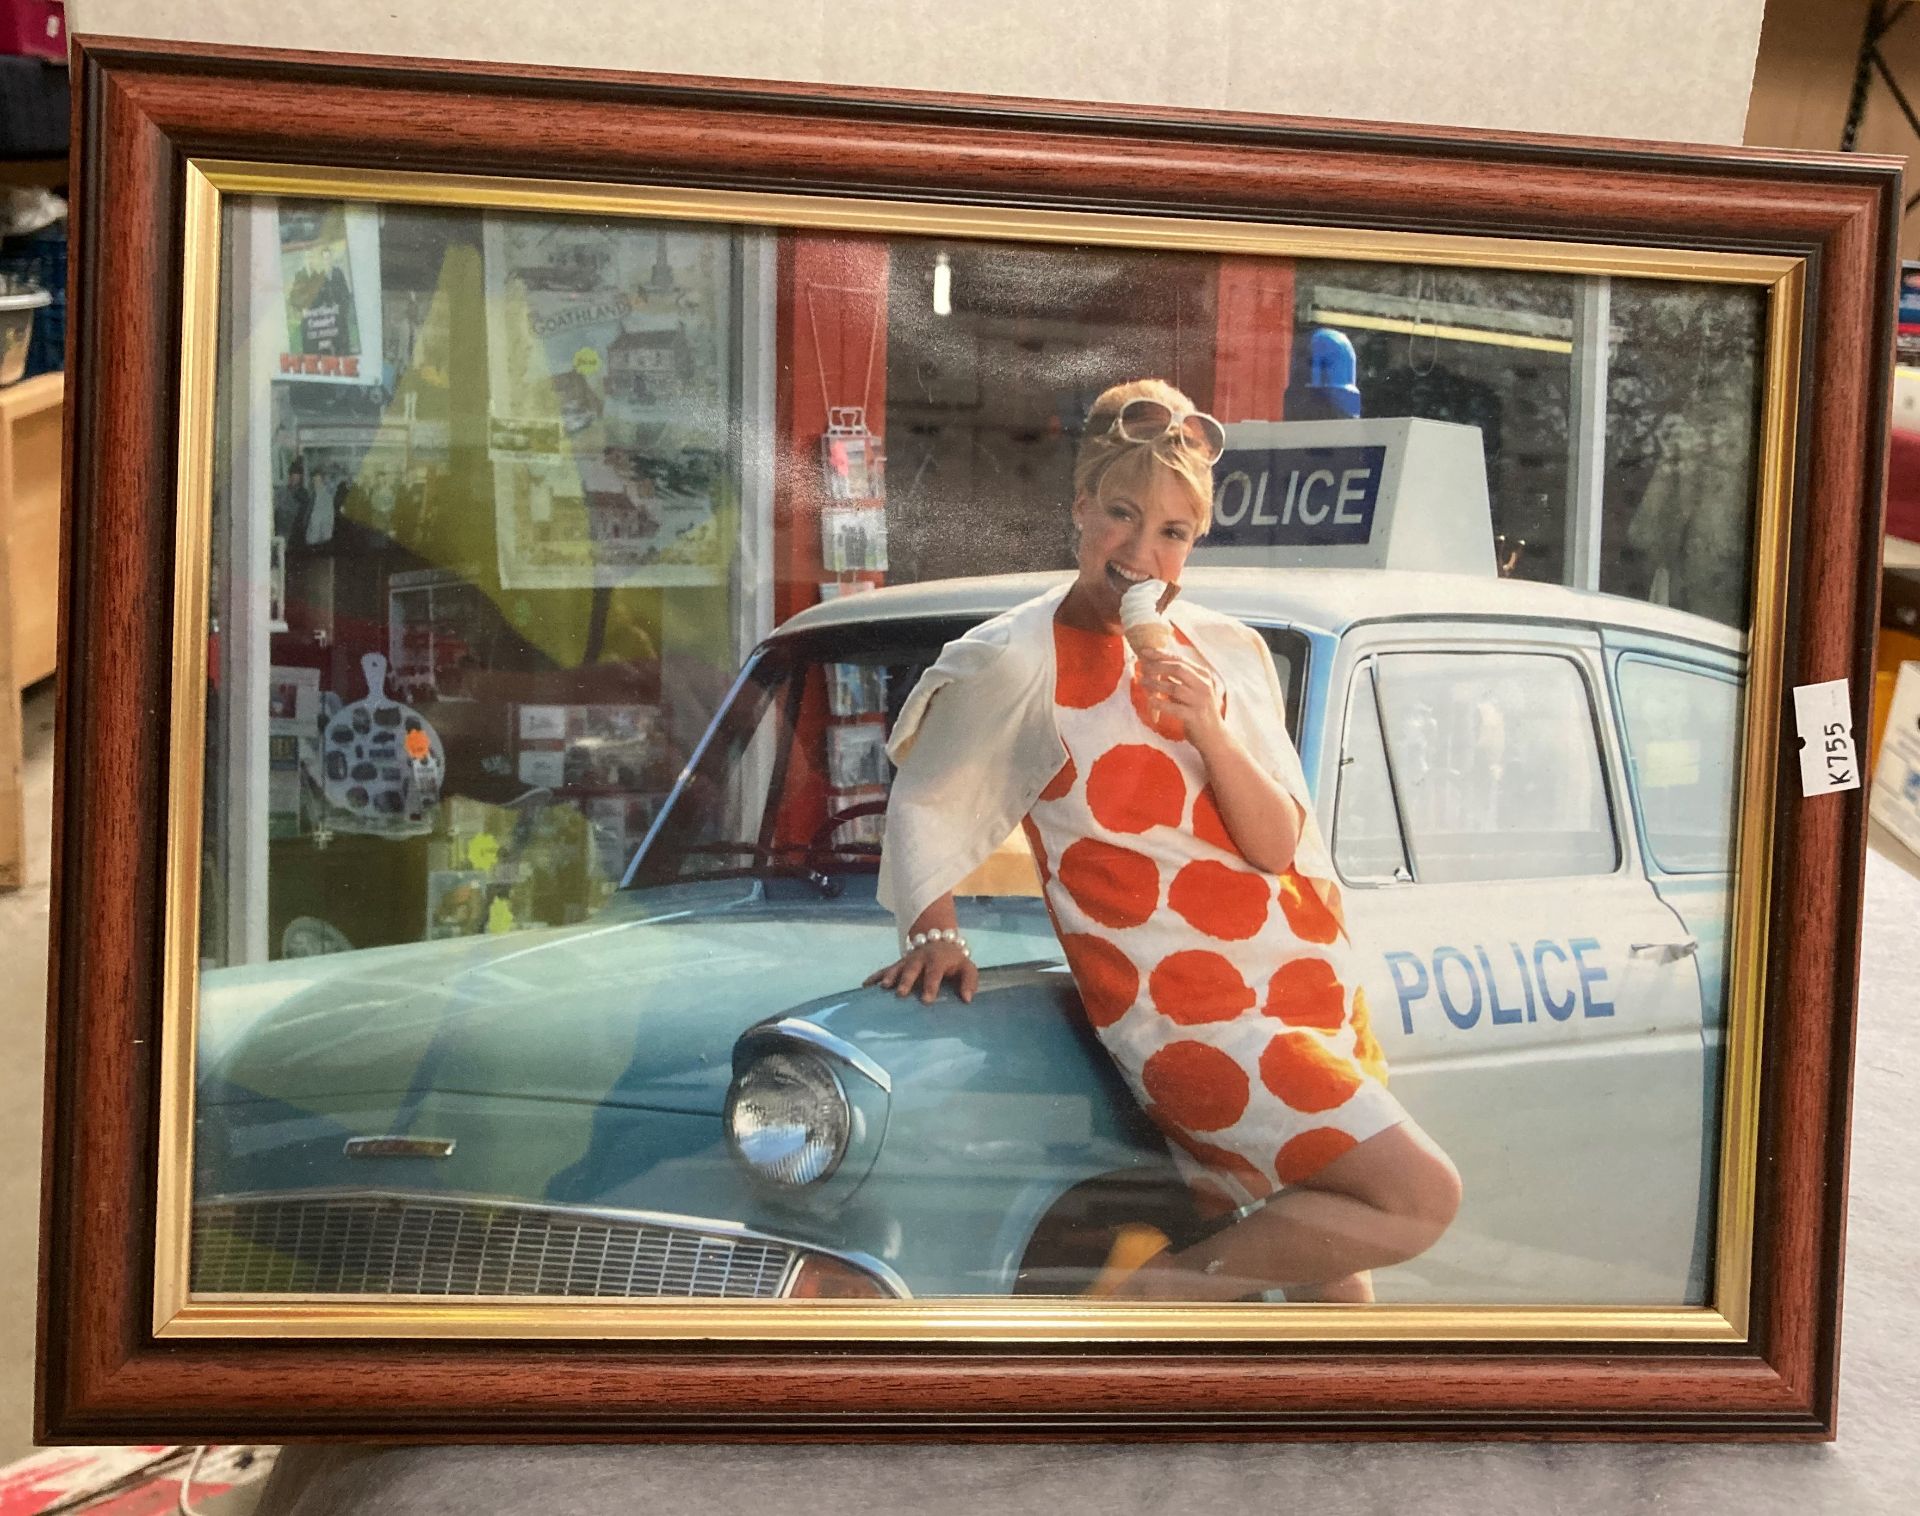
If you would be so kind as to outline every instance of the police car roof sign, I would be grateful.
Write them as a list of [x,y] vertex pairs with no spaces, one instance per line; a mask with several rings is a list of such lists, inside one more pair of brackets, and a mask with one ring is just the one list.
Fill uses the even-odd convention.
[[1418,569],[1492,576],[1495,566],[1482,434],[1474,427],[1414,417],[1294,422],[1254,421],[1227,425],[1227,447],[1216,468],[1213,528],[1192,555],[1197,563]]

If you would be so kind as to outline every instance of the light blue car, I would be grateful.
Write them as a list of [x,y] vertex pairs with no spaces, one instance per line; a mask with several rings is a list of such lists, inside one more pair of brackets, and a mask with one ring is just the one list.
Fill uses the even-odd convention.
[[[961,890],[960,920],[984,974],[975,1000],[922,1004],[858,985],[897,952],[894,925],[874,897],[884,786],[832,793],[824,759],[828,718],[869,707],[882,730],[944,642],[1053,582],[1044,575],[882,588],[796,616],[753,653],[606,910],[583,925],[210,971],[203,985],[191,1274],[195,1293],[575,1297],[970,1296],[1083,1290],[1121,1222],[1146,1218],[1180,1235],[1198,1226],[1160,1139],[1087,1029],[1017,835]],[[1184,593],[1259,628],[1272,650],[1322,825],[1330,838],[1394,1091],[1461,1168],[1467,1199],[1453,1229],[1430,1254],[1376,1278],[1383,1300],[1682,1304],[1707,1298],[1725,943],[1745,654],[1739,636],[1711,622],[1633,601],[1520,582],[1386,571],[1190,570]]]

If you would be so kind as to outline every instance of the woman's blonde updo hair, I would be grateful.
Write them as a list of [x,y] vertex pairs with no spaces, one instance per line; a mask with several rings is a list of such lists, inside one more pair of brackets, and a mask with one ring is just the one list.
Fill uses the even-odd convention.
[[1170,471],[1187,492],[1195,509],[1200,535],[1210,528],[1213,493],[1212,466],[1198,450],[1181,442],[1175,432],[1152,444],[1128,440],[1113,429],[1123,404],[1138,397],[1159,401],[1178,413],[1196,410],[1192,401],[1176,387],[1160,379],[1140,379],[1113,386],[1101,394],[1091,407],[1075,464],[1073,480],[1075,498],[1103,502],[1113,492],[1143,491],[1157,467]]

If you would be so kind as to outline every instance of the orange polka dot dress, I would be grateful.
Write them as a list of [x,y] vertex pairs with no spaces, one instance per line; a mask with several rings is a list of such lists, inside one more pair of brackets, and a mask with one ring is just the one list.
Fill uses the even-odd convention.
[[1172,1142],[1182,1170],[1209,1210],[1233,1209],[1310,1176],[1357,1144],[1407,1118],[1390,1092],[1339,920],[1293,869],[1279,876],[1251,864],[1235,847],[1208,788],[1205,766],[1177,719],[1148,709],[1126,639],[1056,623],[1055,717],[1068,760],[1037,800],[1026,822],[1053,921],[1087,1016],[1142,1104]]

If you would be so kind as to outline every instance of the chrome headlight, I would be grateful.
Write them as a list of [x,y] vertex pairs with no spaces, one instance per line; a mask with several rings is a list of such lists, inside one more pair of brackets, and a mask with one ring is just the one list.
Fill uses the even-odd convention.
[[727,1139],[737,1156],[757,1175],[780,1185],[798,1188],[829,1177],[845,1154],[851,1134],[852,1118],[848,1098],[835,1071],[824,1059],[804,1051],[776,1051],[760,1056],[736,1078],[729,1092],[726,1110]]

